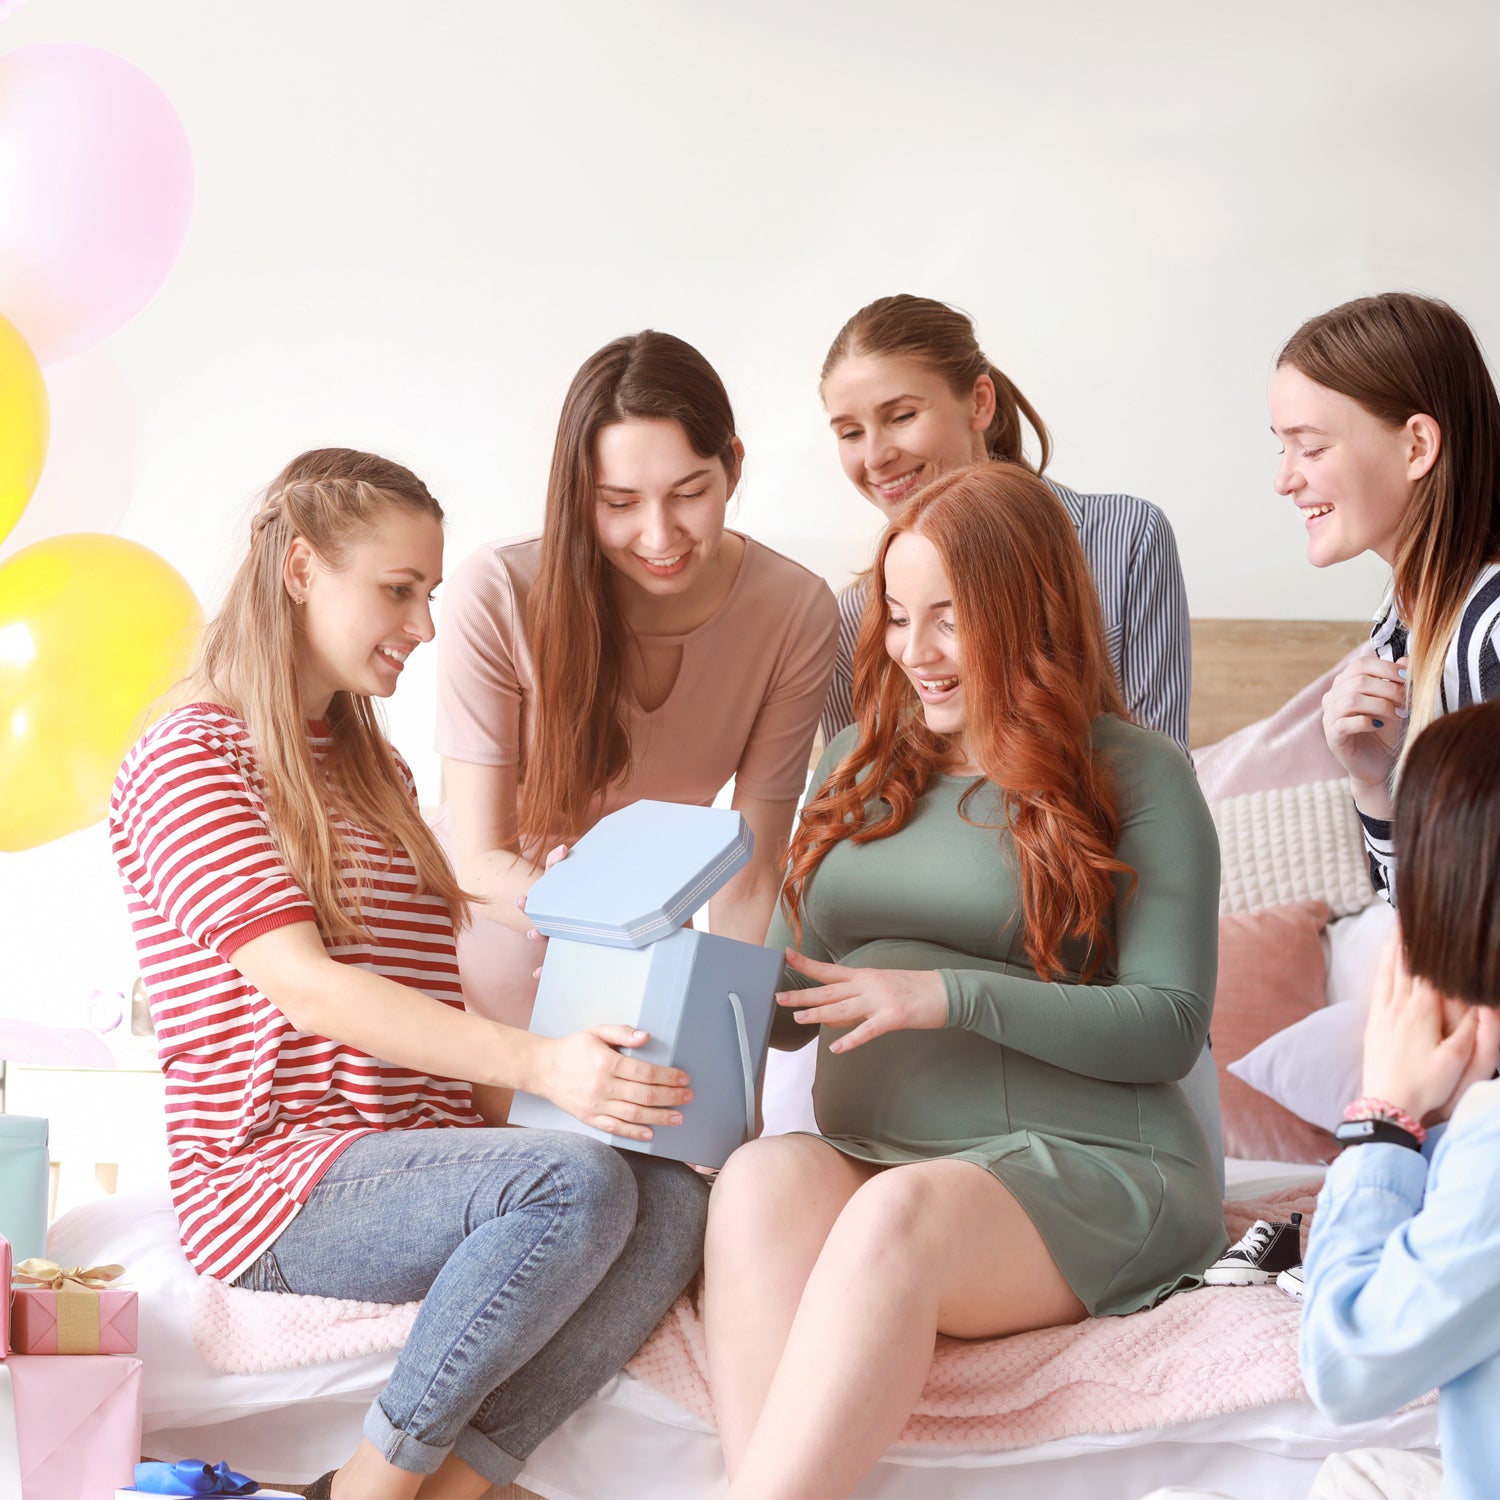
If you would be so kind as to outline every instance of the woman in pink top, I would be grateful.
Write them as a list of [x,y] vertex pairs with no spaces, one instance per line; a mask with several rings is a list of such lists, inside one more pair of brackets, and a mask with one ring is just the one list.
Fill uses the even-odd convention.
[[698,350],[671,335],[647,331],[612,342],[584,362],[567,394],[557,432],[542,536],[486,545],[464,562],[445,592],[437,721],[454,861],[463,886],[484,900],[459,949],[466,1001],[485,1015],[525,1025],[535,993],[536,945],[527,941],[524,899],[549,849],[575,840],[604,813],[642,798],[708,805],[732,777],[734,801],[756,836],[754,859],[711,903],[713,930],[748,941],[763,942],[779,885],[785,850],[833,664],[838,615],[824,580],[724,524],[745,453],[722,382]]

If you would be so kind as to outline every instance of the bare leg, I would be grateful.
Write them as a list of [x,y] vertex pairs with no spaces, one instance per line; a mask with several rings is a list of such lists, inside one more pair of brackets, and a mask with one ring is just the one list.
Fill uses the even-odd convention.
[[733,1477],[756,1425],[808,1277],[839,1214],[876,1169],[853,1160],[811,1136],[788,1135],[754,1140],[732,1154],[711,1194],[705,1256],[704,1319],[711,1387],[727,1471]]
[[940,1161],[890,1168],[862,1185],[839,1216],[808,1279],[782,1357],[729,1493],[738,1500],[793,1500],[793,1496],[843,1496],[898,1435],[921,1395],[938,1332],[964,1338],[993,1337],[1078,1321],[1087,1313],[1058,1270],[1034,1226],[1011,1194],[984,1169],[967,1162]]

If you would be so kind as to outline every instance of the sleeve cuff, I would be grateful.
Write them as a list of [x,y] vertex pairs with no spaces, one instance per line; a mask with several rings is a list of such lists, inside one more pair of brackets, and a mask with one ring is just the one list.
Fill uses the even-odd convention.
[[229,960],[240,947],[252,940],[282,927],[305,921],[316,923],[316,912],[310,905],[301,904],[273,912],[262,914],[239,926],[230,928],[220,935],[213,946],[222,958]]
[[1393,836],[1393,822],[1389,820],[1376,819],[1369,816],[1359,809],[1356,804],[1355,810],[1365,831],[1370,837],[1383,843],[1390,843]]
[[1331,1208],[1337,1200],[1345,1200],[1356,1192],[1370,1190],[1388,1192],[1409,1205],[1412,1214],[1420,1209],[1424,1199],[1429,1164],[1424,1155],[1403,1146],[1386,1143],[1373,1143],[1346,1148],[1330,1165],[1325,1180]]

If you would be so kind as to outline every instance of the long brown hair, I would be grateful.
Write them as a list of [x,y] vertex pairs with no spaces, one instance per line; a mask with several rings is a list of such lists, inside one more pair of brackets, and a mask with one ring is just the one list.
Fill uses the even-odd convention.
[[[1044,422],[1013,381],[988,359],[980,347],[972,321],[965,313],[933,299],[902,293],[877,299],[859,310],[840,329],[828,351],[820,376],[820,384],[848,356],[904,357],[916,359],[942,376],[955,396],[966,399],[980,376],[989,375],[996,393],[996,411],[984,435],[987,456],[1022,465],[1038,475],[1045,471],[1051,455],[1051,439]],[[1034,465],[1024,455],[1023,416],[1035,435],[1041,451]]]
[[936,548],[950,586],[964,686],[966,756],[981,772],[959,810],[986,780],[1001,789],[1017,865],[1026,952],[1043,979],[1060,971],[1062,942],[1079,937],[1091,945],[1084,976],[1093,974],[1109,948],[1108,920],[1117,898],[1115,875],[1130,872],[1115,856],[1121,819],[1115,778],[1092,746],[1092,722],[1103,713],[1126,715],[1105,640],[1101,609],[1076,533],[1059,501],[1032,473],[1015,464],[990,463],[952,471],[919,492],[890,524],[879,545],[853,663],[857,741],[804,811],[793,841],[783,899],[789,918],[800,933],[800,911],[809,881],[831,848],[845,837],[858,844],[890,836],[906,825],[934,775],[950,762],[952,742],[927,727],[916,693],[886,647],[885,564],[893,539],[907,532],[923,537]]
[[1316,383],[1351,398],[1382,422],[1398,428],[1419,412],[1436,420],[1441,436],[1436,461],[1415,483],[1397,532],[1394,563],[1395,605],[1411,639],[1411,710],[1401,760],[1437,714],[1444,660],[1473,582],[1486,560],[1500,556],[1500,402],[1478,341],[1464,319],[1445,302],[1409,293],[1388,293],[1347,302],[1303,324],[1279,353],[1276,366],[1290,365]]
[[1438,718],[1411,745],[1397,797],[1395,818],[1396,892],[1408,969],[1447,996],[1473,1003],[1500,1006],[1500,701],[1470,706]]
[[343,566],[351,547],[374,533],[383,512],[392,507],[430,515],[441,524],[443,511],[422,482],[405,467],[367,452],[335,448],[309,451],[292,460],[265,491],[251,525],[250,544],[218,612],[206,627],[191,679],[196,691],[224,698],[248,724],[262,776],[271,832],[284,860],[317,912],[320,928],[333,943],[369,938],[361,916],[361,895],[371,876],[335,820],[340,817],[390,850],[404,849],[416,868],[418,889],[442,899],[457,926],[468,919],[468,899],[406,789],[374,704],[366,695],[335,691],[326,715],[333,747],[319,765],[309,747],[297,677],[296,642],[301,623],[284,583],[283,568],[293,538],[302,537],[328,568]]
[[592,799],[630,771],[631,749],[623,708],[630,652],[637,644],[618,607],[596,527],[596,438],[604,427],[631,419],[676,421],[698,457],[719,459],[733,484],[738,472],[733,411],[721,379],[701,353],[682,339],[648,330],[612,341],[588,359],[573,378],[559,420],[548,487],[539,570],[526,606],[526,626],[535,666],[535,706],[519,806],[521,848],[543,847],[583,833]]

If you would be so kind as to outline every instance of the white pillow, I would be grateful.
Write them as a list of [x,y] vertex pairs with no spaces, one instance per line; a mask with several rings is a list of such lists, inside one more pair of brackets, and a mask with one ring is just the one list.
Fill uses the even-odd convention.
[[1327,945],[1327,998],[1330,1006],[1351,1002],[1367,1003],[1375,982],[1382,954],[1397,925],[1396,912],[1386,901],[1378,899],[1362,912],[1327,925],[1324,934]]
[[1327,1005],[1274,1034],[1249,1053],[1228,1065],[1228,1071],[1303,1119],[1330,1132],[1342,1121],[1344,1107],[1360,1093],[1363,1036],[1370,995],[1382,952],[1396,925],[1395,913],[1384,901],[1377,901],[1360,914],[1330,924],[1326,930],[1328,949]]
[[1324,781],[1233,796],[1210,805],[1221,846],[1220,914],[1250,911],[1312,899],[1326,901],[1334,918],[1363,910],[1375,899],[1358,819],[1344,781]]

